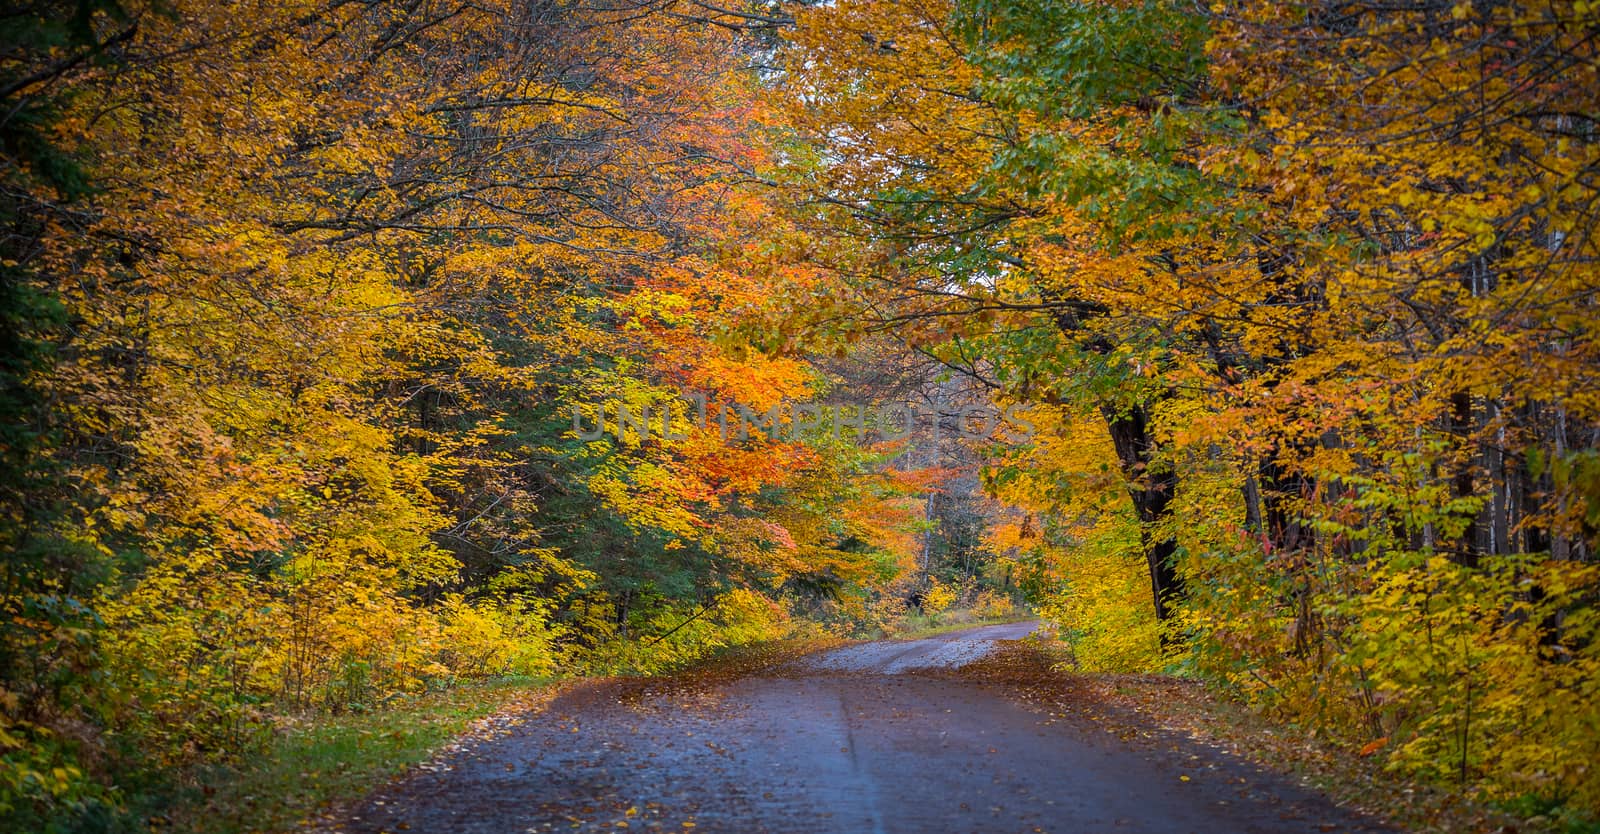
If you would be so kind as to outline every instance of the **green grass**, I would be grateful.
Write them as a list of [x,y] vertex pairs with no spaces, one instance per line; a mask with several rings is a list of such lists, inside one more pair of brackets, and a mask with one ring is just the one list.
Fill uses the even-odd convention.
[[516,697],[545,688],[550,681],[523,679],[459,686],[406,699],[368,713],[311,717],[290,725],[276,735],[267,751],[233,768],[218,768],[197,776],[167,813],[154,822],[170,824],[170,830],[230,834],[285,831],[334,804],[359,798],[419,762],[464,730],[472,721],[508,706]]
[[1533,825],[1539,825],[1562,834],[1600,834],[1600,821],[1576,809],[1567,808],[1561,800],[1532,794],[1528,794],[1514,798],[1494,803],[1495,806]]

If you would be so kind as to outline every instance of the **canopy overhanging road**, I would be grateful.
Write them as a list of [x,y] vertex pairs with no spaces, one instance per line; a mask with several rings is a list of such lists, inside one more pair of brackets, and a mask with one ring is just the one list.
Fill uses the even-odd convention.
[[581,686],[504,734],[476,742],[374,795],[342,822],[348,832],[540,832],[544,831],[849,832],[1310,832],[1383,830],[1381,826],[1279,776],[1159,728],[1116,734],[1077,711],[1055,714],[1029,705],[1005,684],[962,673],[962,668],[1034,630],[1032,623],[972,628],[918,640],[866,643],[740,673]]

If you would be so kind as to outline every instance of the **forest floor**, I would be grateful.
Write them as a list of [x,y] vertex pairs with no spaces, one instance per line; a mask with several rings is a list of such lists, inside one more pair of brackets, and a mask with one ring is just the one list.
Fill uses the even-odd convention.
[[[402,779],[317,821],[318,828],[348,832],[509,832],[633,830],[720,832],[1313,832],[1394,830],[1361,806],[1390,813],[1397,787],[1374,773],[1326,767],[1316,746],[1290,740],[1216,703],[1197,686],[1165,677],[1086,676],[1056,671],[1058,657],[1026,637],[1034,624],[1019,623],[809,651],[804,647],[776,646],[665,677],[571,683],[538,704],[496,714]],[[1419,830],[1496,830],[1501,822],[1424,800],[1400,804],[1400,821]],[[1336,801],[1308,784],[1323,777]]]

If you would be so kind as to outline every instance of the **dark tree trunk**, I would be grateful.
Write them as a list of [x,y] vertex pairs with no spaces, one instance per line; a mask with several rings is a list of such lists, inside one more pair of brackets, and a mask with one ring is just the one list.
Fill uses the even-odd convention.
[[1184,588],[1176,564],[1177,541],[1169,532],[1163,532],[1159,523],[1167,518],[1177,485],[1176,475],[1169,469],[1152,470],[1150,463],[1155,447],[1150,436],[1146,409],[1141,403],[1121,410],[1108,406],[1102,408],[1122,468],[1128,479],[1128,490],[1141,524],[1141,538],[1151,581],[1153,603],[1157,619],[1163,621],[1170,617],[1172,604],[1183,597]]
[[[1149,398],[1119,407],[1117,403],[1103,402],[1100,409],[1106,421],[1141,527],[1141,541],[1151,581],[1153,607],[1158,621],[1166,621],[1171,616],[1173,604],[1183,597],[1184,591],[1176,563],[1177,542],[1170,532],[1162,532],[1177,486],[1177,474],[1169,468],[1158,472],[1151,472],[1150,463],[1156,448],[1149,426]],[[1083,339],[1083,315],[1103,315],[1105,309],[1094,304],[1079,305],[1058,301],[1060,305],[1052,312],[1058,329],[1069,337],[1078,340],[1089,351],[1106,357],[1116,346],[1104,335]],[[1161,636],[1163,646],[1170,646],[1175,639],[1164,629]],[[1155,395],[1156,400],[1172,396],[1171,389]]]
[[[1471,396],[1468,392],[1455,392],[1451,398],[1451,430],[1463,458],[1457,464],[1453,486],[1455,498],[1471,498],[1475,493],[1473,456],[1470,452],[1471,439],[1475,429]],[[1469,567],[1477,567],[1479,561],[1481,512],[1469,518],[1461,536],[1457,553],[1457,562]]]
[[1301,473],[1286,473],[1275,457],[1269,457],[1261,461],[1259,468],[1260,489],[1262,498],[1262,523],[1271,555],[1281,556],[1298,552],[1310,544],[1309,532],[1296,509],[1292,506],[1293,502],[1308,495],[1312,487],[1311,480]]
[[1258,471],[1262,507],[1261,514],[1267,556],[1276,567],[1292,578],[1292,597],[1284,602],[1293,606],[1295,619],[1293,624],[1294,652],[1303,657],[1318,647],[1319,622],[1312,605],[1313,591],[1309,569],[1308,552],[1315,544],[1312,530],[1303,521],[1297,502],[1310,496],[1314,487],[1313,480],[1300,472],[1288,470],[1280,464],[1276,452],[1260,461]]
[[1262,501],[1260,482],[1256,475],[1247,469],[1241,491],[1245,506],[1245,529],[1254,536],[1260,536],[1264,529]]

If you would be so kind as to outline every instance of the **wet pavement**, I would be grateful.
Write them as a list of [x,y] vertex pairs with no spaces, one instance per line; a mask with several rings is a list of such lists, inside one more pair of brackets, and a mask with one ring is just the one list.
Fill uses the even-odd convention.
[[1032,623],[975,628],[924,639],[861,644],[736,676],[625,682],[580,687],[501,736],[476,742],[376,794],[343,822],[347,832],[528,832],[565,831],[830,832],[1311,832],[1384,830],[1314,793],[1218,751],[1166,737],[1158,744],[1128,742],[1089,721],[1041,712],[1021,702],[1003,685],[965,677],[957,670],[1033,629]]

